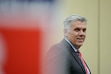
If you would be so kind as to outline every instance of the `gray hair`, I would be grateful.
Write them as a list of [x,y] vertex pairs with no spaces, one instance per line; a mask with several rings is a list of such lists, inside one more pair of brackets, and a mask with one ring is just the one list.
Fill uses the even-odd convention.
[[67,18],[66,19],[64,22],[64,27],[65,29],[69,29],[70,25],[73,20],[73,22],[77,21],[86,22],[87,24],[87,19],[85,17],[75,14],[72,15]]

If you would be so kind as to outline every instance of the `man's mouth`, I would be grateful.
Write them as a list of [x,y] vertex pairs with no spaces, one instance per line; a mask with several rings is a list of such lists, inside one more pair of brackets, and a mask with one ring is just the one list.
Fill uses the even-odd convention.
[[78,38],[76,39],[80,42],[83,42],[84,40],[84,38]]

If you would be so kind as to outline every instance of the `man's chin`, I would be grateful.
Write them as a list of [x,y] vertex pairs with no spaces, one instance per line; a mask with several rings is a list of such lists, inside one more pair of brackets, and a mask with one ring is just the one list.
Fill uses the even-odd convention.
[[77,44],[75,47],[78,49],[83,45],[81,44]]
[[79,48],[80,47],[84,44],[82,43],[79,43],[77,44]]

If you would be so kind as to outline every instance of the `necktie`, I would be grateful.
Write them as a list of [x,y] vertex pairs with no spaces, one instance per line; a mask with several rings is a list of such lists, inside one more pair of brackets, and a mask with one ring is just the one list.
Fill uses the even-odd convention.
[[87,74],[89,73],[89,71],[86,65],[84,60],[80,51],[77,52],[80,59],[85,69],[86,73]]

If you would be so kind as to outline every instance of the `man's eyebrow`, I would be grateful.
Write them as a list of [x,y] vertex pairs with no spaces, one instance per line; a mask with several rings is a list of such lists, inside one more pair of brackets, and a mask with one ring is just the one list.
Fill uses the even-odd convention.
[[83,29],[86,30],[86,28]]

